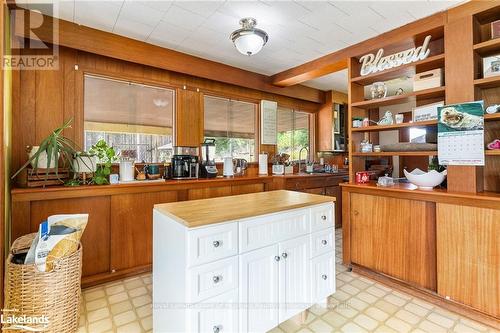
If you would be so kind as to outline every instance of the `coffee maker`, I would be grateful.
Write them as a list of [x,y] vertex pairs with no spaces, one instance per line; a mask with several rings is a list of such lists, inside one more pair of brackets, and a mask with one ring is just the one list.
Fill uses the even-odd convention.
[[215,143],[215,139],[211,139],[207,138],[201,145],[202,160],[201,161],[201,178],[213,178],[217,177],[218,171],[216,167],[215,160],[214,158],[216,149]]
[[193,179],[198,178],[199,168],[197,152],[197,148],[187,147],[174,147],[174,154],[172,158],[172,179]]

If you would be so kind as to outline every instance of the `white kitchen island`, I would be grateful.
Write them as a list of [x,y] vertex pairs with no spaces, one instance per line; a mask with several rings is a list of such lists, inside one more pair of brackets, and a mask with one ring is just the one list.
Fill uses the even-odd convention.
[[316,303],[324,303],[327,297],[335,292],[334,198],[323,196],[282,190],[216,198],[155,205],[153,217],[153,320],[154,332],[203,332],[218,333],[241,332],[266,332]]

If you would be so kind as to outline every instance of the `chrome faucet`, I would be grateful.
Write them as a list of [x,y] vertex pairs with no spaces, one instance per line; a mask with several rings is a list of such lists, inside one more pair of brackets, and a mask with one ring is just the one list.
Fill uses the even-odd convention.
[[299,174],[301,171],[301,159],[302,151],[305,150],[307,151],[307,156],[306,156],[307,158],[305,163],[307,164],[309,161],[309,150],[306,145],[305,147],[304,145],[304,147],[300,149],[298,159],[299,157],[299,163],[298,161],[299,165],[298,163]]

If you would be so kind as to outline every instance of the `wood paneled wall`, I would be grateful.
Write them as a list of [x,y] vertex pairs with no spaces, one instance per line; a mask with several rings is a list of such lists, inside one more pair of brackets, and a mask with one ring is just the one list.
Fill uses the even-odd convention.
[[[11,131],[6,130],[6,125],[4,122],[4,97],[5,99],[4,90],[4,74],[3,65],[0,69],[0,124],[0,199],[0,273],[0,306],[3,306],[3,287],[4,265],[4,259],[5,255],[4,251],[6,232],[6,219],[7,215],[6,210],[6,197],[7,199],[6,191],[8,187],[6,181],[6,164],[8,160],[6,157],[6,146],[4,141],[5,133],[9,133]],[[4,23],[5,5],[3,2],[0,6],[0,54],[5,56],[5,34]]]
[[[302,100],[186,75],[67,48],[60,47],[60,66],[58,71],[16,71],[13,80],[13,114],[13,134],[16,139],[13,143],[13,170],[19,168],[26,159],[26,146],[37,144],[54,129],[70,118],[74,119],[72,128],[65,131],[65,135],[81,145],[83,144],[83,77],[85,73],[114,77],[115,78],[174,88],[178,93],[178,102],[186,104],[176,106],[180,112],[176,120],[177,125],[182,124],[191,126],[181,126],[175,135],[181,145],[199,143],[203,128],[203,115],[193,108],[194,103],[200,105],[201,94],[211,94],[258,102],[262,99],[274,100],[283,106],[295,108],[310,112],[317,112],[319,104]],[[264,146],[260,149],[271,154],[275,152],[275,146]]]

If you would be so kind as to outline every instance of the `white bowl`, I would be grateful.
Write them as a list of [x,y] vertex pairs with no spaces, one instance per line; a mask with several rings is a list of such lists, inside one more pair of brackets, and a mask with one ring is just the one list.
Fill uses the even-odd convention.
[[404,173],[407,179],[413,184],[417,186],[421,189],[425,189],[429,190],[436,186],[440,185],[445,179],[447,174],[447,170],[445,170],[440,173],[435,170],[429,172],[425,172],[417,168],[410,173],[405,170],[404,169]]

